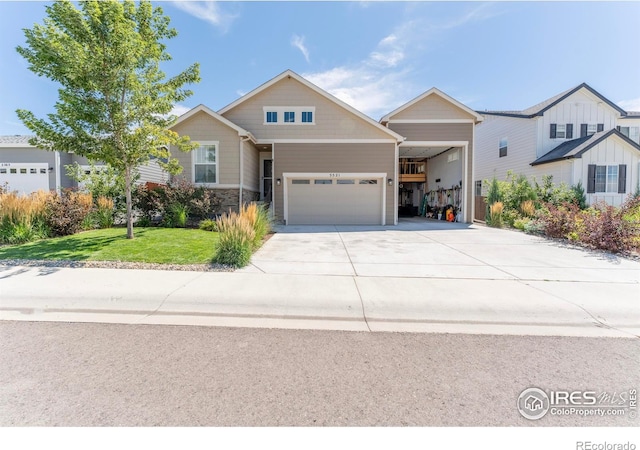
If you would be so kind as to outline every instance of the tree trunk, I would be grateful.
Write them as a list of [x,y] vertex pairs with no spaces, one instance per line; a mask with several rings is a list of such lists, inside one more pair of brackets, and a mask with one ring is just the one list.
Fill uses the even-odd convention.
[[125,175],[126,209],[127,233],[127,239],[134,239],[133,226],[132,203],[132,177],[131,168],[127,167],[125,170]]

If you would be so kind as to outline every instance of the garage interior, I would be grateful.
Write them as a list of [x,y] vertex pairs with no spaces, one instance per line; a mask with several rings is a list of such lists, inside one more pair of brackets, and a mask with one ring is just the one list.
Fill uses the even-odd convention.
[[398,199],[398,217],[422,217],[434,219],[453,221],[463,221],[462,215],[463,203],[462,187],[463,173],[463,148],[454,146],[423,147],[401,146],[399,150]]

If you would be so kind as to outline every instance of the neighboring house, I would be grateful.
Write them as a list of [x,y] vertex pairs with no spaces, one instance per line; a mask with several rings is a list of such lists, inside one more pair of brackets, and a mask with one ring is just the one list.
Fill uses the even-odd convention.
[[[0,186],[8,185],[10,190],[25,194],[41,190],[54,190],[59,191],[66,188],[79,188],[78,183],[66,174],[65,166],[78,163],[83,171],[90,171],[90,163],[86,158],[70,153],[55,151],[48,151],[37,148],[28,143],[31,136],[16,135],[18,136],[0,136]],[[168,180],[168,176],[154,160],[140,168],[140,174],[139,183],[147,182],[164,183]],[[101,164],[94,165],[99,168]]]
[[[486,194],[486,186],[482,188],[482,181],[492,179],[505,180],[508,171],[534,178],[540,183],[543,175],[552,175],[554,183],[577,184],[581,182],[587,194],[588,204],[602,199],[611,205],[620,205],[629,193],[633,193],[638,188],[640,165],[640,112],[625,111],[589,86],[584,83],[578,86],[522,111],[481,111],[486,120],[476,128],[476,144],[475,170],[476,196]],[[475,213],[481,213],[477,205]]]
[[472,221],[473,128],[483,117],[434,88],[397,109],[377,122],[293,72],[288,70],[216,112],[203,105],[197,106],[180,117],[171,129],[199,143],[200,148],[185,154],[172,147],[173,156],[179,159],[184,169],[182,176],[196,184],[215,189],[222,200],[223,209],[237,209],[243,203],[256,200],[269,201],[276,221],[287,224],[397,224],[399,207],[412,205],[416,212],[428,190],[456,188],[460,210],[459,221]]

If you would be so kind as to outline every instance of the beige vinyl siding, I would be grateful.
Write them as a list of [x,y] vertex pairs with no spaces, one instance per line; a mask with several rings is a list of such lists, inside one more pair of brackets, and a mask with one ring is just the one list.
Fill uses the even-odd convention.
[[[535,139],[536,133],[536,119],[529,119],[495,116],[487,115],[484,121],[476,127],[475,166],[475,181],[491,180],[494,176],[499,180],[505,180],[509,170],[517,174],[530,175],[539,174],[539,170],[529,165],[536,159]],[[507,156],[499,158],[499,146],[501,138],[507,138]]]
[[418,102],[390,117],[390,120],[420,120],[429,119],[433,120],[452,119],[476,119],[470,114],[457,107],[450,102],[435,94],[432,94]]
[[[274,155],[274,179],[283,179],[283,173],[297,172],[302,173],[386,173],[388,178],[395,178],[395,144],[387,144],[339,143],[341,144],[275,144]],[[386,224],[391,225],[395,219],[394,200],[396,193],[394,187],[386,186]],[[283,221],[283,185],[277,187],[274,181],[274,196],[276,220]]]
[[[338,105],[294,79],[285,78],[233,108],[223,114],[227,119],[249,131],[260,140],[293,139],[394,139],[389,134]],[[315,107],[315,125],[299,124],[265,124],[264,110],[265,106]]]
[[243,142],[243,152],[244,156],[243,167],[244,174],[243,177],[244,189],[250,190],[256,192],[260,192],[259,183],[260,179],[259,170],[259,152],[255,146],[249,142]]
[[[193,142],[204,141],[219,141],[217,165],[219,177],[218,184],[239,184],[239,137],[237,131],[223,124],[206,113],[202,111],[171,128],[180,135],[188,135]],[[184,169],[180,176],[189,181],[193,181],[193,175],[192,152],[185,153],[172,146],[171,151],[173,157],[177,158]]]
[[[389,128],[402,136],[406,136],[406,141],[464,141],[468,142],[468,156],[467,173],[468,179],[464,180],[465,172],[463,167],[462,174],[463,184],[462,188],[463,194],[466,199],[466,209],[464,213],[465,220],[470,221],[472,220],[474,189],[473,171],[475,155],[473,137],[474,139],[474,123],[420,123],[416,124],[402,123],[390,123]],[[460,158],[460,164],[464,163],[464,153],[461,149]]]
[[394,123],[390,123],[389,128],[407,139],[405,141],[467,141],[471,144],[473,137],[473,124],[469,123]]

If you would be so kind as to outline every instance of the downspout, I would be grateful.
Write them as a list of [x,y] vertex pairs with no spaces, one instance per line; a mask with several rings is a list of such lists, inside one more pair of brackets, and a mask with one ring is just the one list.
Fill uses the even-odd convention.
[[54,154],[54,160],[55,182],[55,189],[59,196],[61,194],[61,190],[60,169],[60,155],[59,151],[55,151]]
[[240,139],[239,148],[239,203],[239,207],[238,211],[242,210],[243,203],[244,167],[243,161],[244,159],[244,152],[243,150],[244,146],[243,144],[250,139],[247,135],[246,137]]

